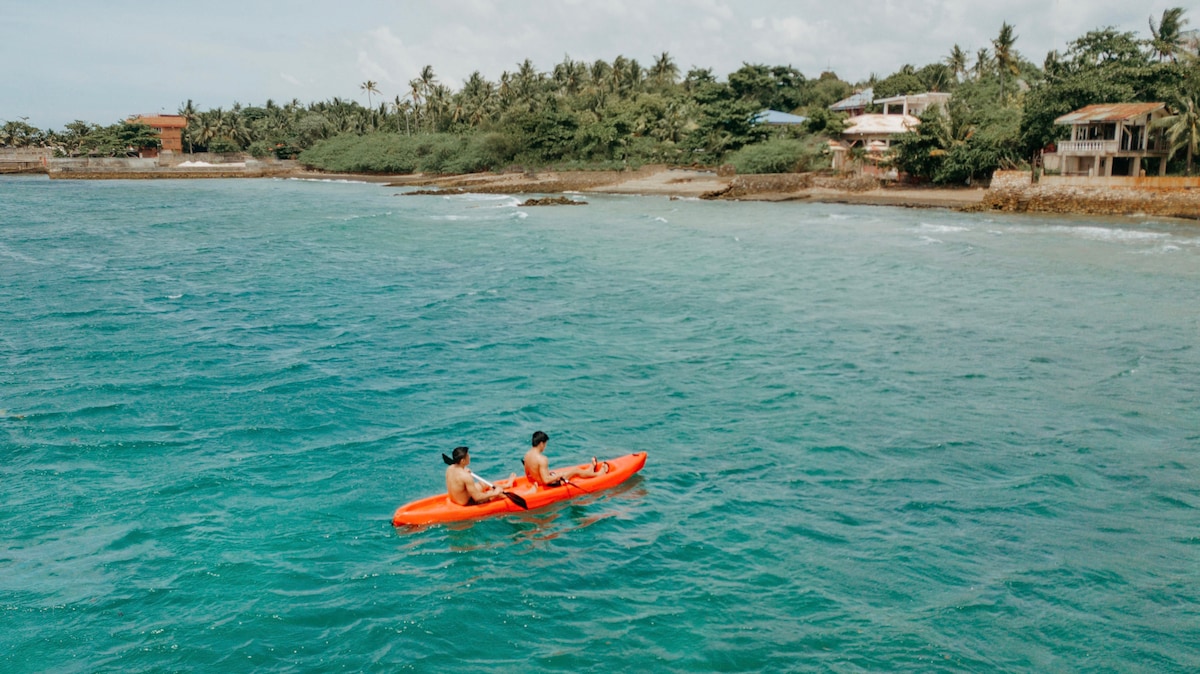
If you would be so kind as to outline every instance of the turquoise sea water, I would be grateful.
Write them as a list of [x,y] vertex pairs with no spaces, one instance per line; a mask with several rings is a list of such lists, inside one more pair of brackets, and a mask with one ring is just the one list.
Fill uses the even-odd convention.
[[[1190,672],[1200,668],[1200,228],[1172,221],[1056,219],[814,204],[718,203],[588,195],[588,207],[520,208],[511,196],[399,197],[382,185],[288,181],[73,181],[0,179],[0,663],[4,672],[279,671],[937,671]],[[443,489],[441,452],[466,443],[481,475],[507,477],[537,429],[548,431],[552,466],[648,449],[646,470],[621,488],[536,512],[460,525],[397,532],[389,523],[397,505]]]

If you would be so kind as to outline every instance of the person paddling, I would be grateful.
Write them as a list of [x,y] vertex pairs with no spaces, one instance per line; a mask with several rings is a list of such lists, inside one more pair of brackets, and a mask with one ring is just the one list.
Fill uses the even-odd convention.
[[551,471],[544,453],[545,448],[549,438],[547,434],[539,430],[532,435],[531,448],[524,456],[523,463],[527,479],[540,487],[556,486],[575,477],[593,477],[607,472],[609,468],[607,463],[601,464],[593,456],[591,468],[570,468],[558,471]]
[[486,490],[477,483],[468,467],[470,463],[469,448],[465,446],[459,446],[454,449],[451,457],[446,457],[443,453],[443,458],[448,465],[446,472],[446,482],[448,497],[456,504],[465,506],[481,504],[505,496],[504,489],[497,485],[489,486]]

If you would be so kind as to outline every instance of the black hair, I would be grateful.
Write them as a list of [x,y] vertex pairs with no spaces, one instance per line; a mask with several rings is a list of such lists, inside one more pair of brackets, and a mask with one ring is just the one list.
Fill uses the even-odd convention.
[[458,464],[461,463],[462,459],[467,456],[469,449],[467,446],[457,446],[452,453],[452,459],[454,464]]
[[540,430],[533,433],[532,437],[531,446],[536,446],[542,443],[547,442],[549,438],[547,434]]

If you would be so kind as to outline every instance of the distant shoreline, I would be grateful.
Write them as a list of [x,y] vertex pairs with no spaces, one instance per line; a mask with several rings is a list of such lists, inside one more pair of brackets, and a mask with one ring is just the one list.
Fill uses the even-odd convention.
[[881,187],[873,181],[830,179],[814,179],[806,174],[781,174],[777,176],[721,176],[712,171],[648,166],[634,171],[543,171],[520,173],[487,173],[451,176],[342,174],[295,170],[290,177],[313,179],[344,179],[385,184],[392,187],[434,188],[449,193],[459,192],[520,194],[577,192],[582,193],[657,196],[680,199],[705,199],[772,202],[801,201],[924,208],[977,209],[984,202],[985,188],[906,187]]
[[1108,217],[1159,217],[1194,222],[1200,217],[1200,178],[1170,179],[1164,184],[1153,179],[1142,179],[1142,185],[1124,185],[1119,178],[1097,183],[1048,176],[1032,184],[1029,171],[997,171],[987,187],[964,187],[885,185],[871,178],[838,177],[809,174],[722,175],[712,171],[655,165],[627,171],[564,171],[489,173],[447,176],[334,174],[305,171],[294,172],[293,176],[318,179],[348,179],[380,183],[395,187],[411,187],[453,193],[531,194],[543,193],[617,194],[734,201],[786,202],[791,201],[955,210],[964,212],[1031,213],[1066,216],[1081,215]]
[[901,185],[884,184],[870,177],[842,177],[813,174],[727,174],[710,170],[650,165],[624,170],[520,171],[450,175],[334,173],[301,169],[291,162],[248,164],[243,169],[216,165],[199,168],[91,166],[61,170],[51,164],[49,177],[57,179],[155,179],[288,178],[315,180],[345,180],[419,189],[420,193],[562,194],[566,193],[658,196],[676,199],[776,202],[804,202],[943,209],[967,212],[1030,213],[1124,217],[1161,217],[1191,221],[1200,220],[1200,178],[1136,178],[1082,179],[1075,177],[1047,176],[1034,184],[1028,171],[996,171],[987,188]]

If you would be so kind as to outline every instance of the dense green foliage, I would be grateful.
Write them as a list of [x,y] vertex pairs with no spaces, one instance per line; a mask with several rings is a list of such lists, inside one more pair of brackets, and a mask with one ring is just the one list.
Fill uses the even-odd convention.
[[337,172],[379,173],[464,173],[480,171],[505,163],[506,158],[511,159],[513,147],[500,134],[481,134],[471,135],[440,133],[409,136],[385,132],[373,132],[363,135],[343,134],[318,144],[303,153],[304,162]]
[[823,154],[824,144],[811,137],[804,140],[787,138],[775,138],[744,147],[732,153],[726,158],[726,162],[733,165],[739,174],[781,173],[813,171],[828,165],[829,159]]
[[[648,67],[624,56],[588,63],[567,58],[544,73],[527,60],[492,82],[475,71],[456,92],[440,81],[429,65],[389,101],[371,79],[358,85],[368,105],[340,98],[303,105],[299,101],[199,110],[189,99],[178,111],[189,121],[183,141],[187,151],[246,152],[259,157],[299,158],[305,165],[332,171],[456,173],[514,167],[589,166],[609,168],[654,162],[682,165],[732,163],[742,172],[813,170],[825,166],[824,141],[839,137],[846,121],[827,107],[858,89],[873,87],[875,99],[932,91],[953,93],[948,109],[895,143],[894,163],[915,178],[950,184],[988,177],[995,168],[1020,165],[1068,132],[1053,120],[1079,107],[1102,102],[1164,101],[1172,113],[1177,168],[1184,168],[1183,155],[1196,153],[1195,127],[1186,125],[1200,101],[1200,62],[1197,39],[1182,8],[1172,8],[1149,22],[1149,38],[1105,28],[1091,31],[1048,55],[1040,67],[1019,54],[1017,26],[1004,23],[989,44],[973,51],[954,44],[945,60],[918,67],[906,63],[889,76],[851,84],[828,71],[811,80],[792,67],[746,63],[723,80],[707,69],[694,68],[683,75],[669,54],[659,54]],[[41,131],[19,120],[0,125],[0,146],[43,146],[66,156],[120,154],[144,140],[123,121],[105,128],[77,120],[62,131]],[[779,135],[754,120],[766,108],[807,116],[808,124]]]

